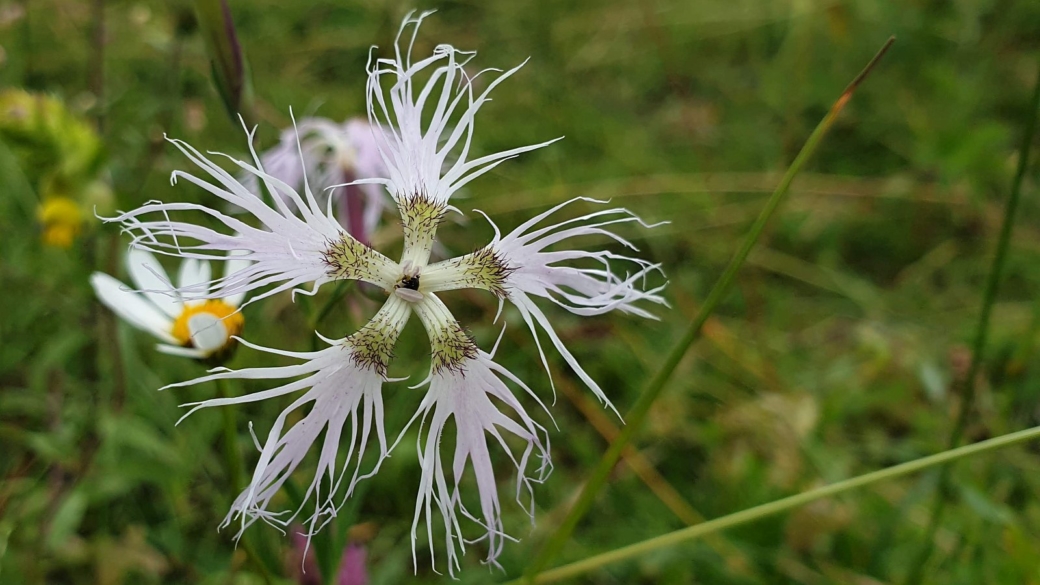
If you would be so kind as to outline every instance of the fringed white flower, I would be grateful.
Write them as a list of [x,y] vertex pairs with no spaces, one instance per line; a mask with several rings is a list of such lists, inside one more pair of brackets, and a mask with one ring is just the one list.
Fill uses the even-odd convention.
[[[243,342],[248,347],[301,360],[301,365],[221,371],[189,381],[170,385],[166,388],[194,385],[213,380],[228,379],[244,380],[302,378],[274,388],[238,397],[219,398],[186,405],[192,407],[185,417],[203,408],[257,402],[307,390],[277,417],[262,448],[257,441],[260,456],[249,485],[235,500],[221,528],[240,518],[241,526],[236,538],[240,538],[245,529],[258,519],[281,528],[287,527],[303,509],[272,512],[269,508],[272,500],[324,432],[314,476],[304,495],[304,504],[313,501],[313,511],[307,519],[309,538],[333,518],[358,481],[376,473],[388,450],[384,426],[384,408],[381,390],[392,349],[410,314],[409,307],[392,295],[371,321],[354,335],[338,341],[326,340],[331,347],[315,352],[293,352],[270,349]],[[372,470],[361,475],[362,460],[368,448],[373,430],[378,448]],[[286,430],[286,421],[293,413],[307,406],[311,408],[304,417]],[[341,446],[346,448],[346,455],[339,464]]]
[[[650,319],[657,318],[636,303],[667,304],[660,294],[665,284],[648,289],[647,281],[651,274],[660,271],[660,266],[639,258],[619,254],[606,250],[552,250],[548,249],[569,239],[585,236],[605,237],[631,250],[638,251],[630,241],[608,229],[612,225],[634,223],[650,228],[639,217],[624,209],[615,208],[598,211],[536,229],[548,217],[575,201],[604,202],[580,197],[556,206],[522,224],[503,238],[497,228],[491,243],[474,253],[428,266],[422,271],[422,292],[435,292],[460,288],[483,288],[514,304],[534,336],[543,364],[548,368],[538,333],[539,326],[572,369],[603,403],[613,408],[602,389],[584,370],[556,333],[549,319],[531,297],[547,299],[573,313],[584,316],[596,315],[615,310]],[[614,270],[617,264],[628,265],[633,269],[622,276]],[[583,261],[591,266],[560,264],[573,261]]]
[[[244,327],[244,318],[237,309],[244,299],[244,293],[207,301],[187,301],[175,294],[169,293],[175,286],[160,263],[150,252],[132,249],[125,259],[131,280],[140,292],[135,292],[118,280],[101,272],[92,273],[90,280],[98,299],[116,314],[135,327],[149,333],[165,343],[156,346],[160,352],[202,360],[219,362],[230,355],[235,346],[234,336],[239,335]],[[188,288],[210,280],[210,267],[209,262],[186,258],[180,265],[177,286]],[[226,264],[225,271],[229,275],[248,268],[250,262],[234,255]]]
[[[138,248],[197,260],[222,259],[233,250],[254,263],[220,279],[180,286],[183,299],[223,297],[269,287],[254,300],[309,283],[316,289],[332,279],[358,279],[380,285],[390,296],[371,323],[330,347],[310,354],[267,350],[304,361],[294,366],[223,371],[178,386],[217,379],[292,379],[279,387],[236,398],[224,398],[195,403],[193,409],[258,401],[304,391],[273,423],[249,487],[238,496],[225,524],[241,517],[243,530],[258,519],[284,527],[301,512],[273,512],[268,509],[285,480],[298,469],[314,443],[321,442],[316,471],[307,493],[313,512],[308,519],[310,535],[330,518],[357,481],[375,472],[388,449],[383,431],[381,388],[394,344],[410,312],[419,315],[431,343],[430,385],[413,421],[420,420],[418,450],[421,476],[412,528],[413,561],[421,524],[424,523],[432,555],[435,547],[434,533],[443,522],[449,574],[457,572],[466,544],[486,540],[486,562],[495,566],[507,538],[491,452],[501,446],[516,470],[516,500],[531,514],[533,483],[543,481],[551,469],[548,434],[526,411],[521,401],[545,406],[521,380],[481,352],[435,294],[460,288],[488,289],[517,308],[535,339],[543,365],[549,369],[539,334],[546,334],[563,358],[601,401],[610,404],[602,390],[579,364],[535,301],[546,299],[582,317],[616,310],[641,317],[653,318],[645,307],[665,303],[656,284],[658,265],[606,249],[578,250],[559,249],[576,237],[607,239],[614,249],[636,247],[612,230],[614,226],[633,223],[652,228],[624,209],[608,209],[538,227],[567,203],[540,214],[504,237],[496,229],[494,240],[476,253],[429,265],[438,226],[459,189],[504,161],[553,141],[471,158],[476,114],[494,89],[520,67],[503,72],[490,69],[471,75],[465,69],[474,54],[439,44],[428,58],[411,60],[418,27],[427,14],[405,18],[396,40],[393,58],[378,58],[368,64],[368,123],[381,129],[385,141],[375,140],[386,177],[358,178],[353,185],[384,185],[400,208],[404,242],[400,263],[391,261],[348,234],[328,211],[322,211],[309,186],[322,163],[300,161],[294,172],[284,146],[262,162],[253,151],[253,163],[231,162],[274,197],[273,206],[189,145],[172,142],[209,175],[209,181],[181,172],[173,176],[186,179],[252,216],[240,220],[198,203],[151,203],[118,217]],[[375,428],[378,452],[370,472],[362,474],[360,464]],[[296,146],[297,157],[313,158],[319,149],[309,143],[310,124]],[[311,407],[299,423],[285,428],[295,410]],[[476,90],[474,80],[490,70],[499,74]],[[467,541],[462,526],[475,523],[480,536]],[[341,441],[349,443],[347,457],[337,457]],[[178,217],[182,212],[194,212],[198,224]],[[229,236],[203,224],[221,223]],[[292,188],[297,179],[303,182],[303,195]],[[475,478],[476,494],[465,493]],[[454,450],[449,460],[441,451]]]
[[[417,447],[422,471],[412,528],[413,563],[420,523],[425,522],[431,557],[436,558],[434,550],[434,504],[440,514],[445,536],[448,571],[452,576],[459,567],[459,554],[465,554],[465,545],[486,540],[487,554],[484,563],[498,567],[497,560],[506,539],[515,540],[505,533],[501,517],[501,506],[488,441],[497,442],[516,468],[516,500],[533,519],[533,483],[543,482],[551,471],[548,436],[544,428],[532,419],[503,380],[508,380],[522,389],[544,409],[543,405],[528,387],[509,371],[492,361],[492,355],[479,350],[463,332],[442,302],[433,295],[428,295],[413,307],[430,336],[434,357],[428,382],[429,389],[413,419],[422,417]],[[464,503],[460,487],[470,469],[476,482],[478,508],[470,510]],[[449,461],[442,457],[443,442],[450,421],[454,422],[454,455]],[[462,519],[467,519],[479,525],[483,534],[473,540],[463,537]],[[520,453],[508,444],[510,440],[519,440],[523,449]],[[533,455],[538,461],[533,475],[527,473]]]
[[[204,260],[227,260],[226,253],[235,251],[253,262],[248,268],[215,280],[177,289],[177,293],[188,299],[218,298],[241,294],[271,285],[270,289],[252,297],[251,302],[308,283],[313,283],[312,294],[324,283],[338,279],[362,280],[390,289],[399,272],[394,262],[355,239],[341,227],[330,211],[319,207],[306,181],[302,196],[286,184],[266,172],[253,151],[254,165],[227,157],[242,170],[259,178],[270,192],[284,194],[288,201],[274,197],[275,208],[268,206],[259,195],[248,190],[240,181],[181,140],[170,140],[176,147],[210,176],[211,182],[181,171],[173,172],[172,181],[182,178],[250,214],[261,226],[254,227],[241,220],[202,204],[152,202],[108,220],[121,222],[125,230],[134,236],[132,246],[152,252]],[[170,213],[197,212],[218,220],[232,233],[222,233],[198,223],[171,220]],[[254,132],[246,131],[251,145]]]
[[[387,174],[377,141],[384,141],[381,128],[372,126],[364,119],[351,119],[341,124],[326,118],[301,118],[295,126],[282,131],[279,143],[260,156],[263,170],[298,192],[304,189],[306,179],[319,205],[324,208],[330,199],[335,202],[337,218],[342,226],[359,241],[367,244],[371,233],[375,230],[384,212],[390,207],[391,199],[380,184],[353,184],[360,179],[384,178]],[[259,182],[255,174],[245,173],[239,176],[243,184],[253,193],[259,193]],[[292,203],[292,194],[279,190],[275,192],[286,203]]]

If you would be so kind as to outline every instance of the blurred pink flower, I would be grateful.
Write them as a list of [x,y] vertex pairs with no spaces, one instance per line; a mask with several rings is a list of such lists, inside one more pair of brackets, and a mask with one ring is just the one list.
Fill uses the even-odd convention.
[[[326,118],[308,117],[297,121],[295,125],[282,131],[279,143],[260,156],[260,162],[267,173],[293,190],[303,191],[305,181],[316,195],[320,206],[325,209],[330,199],[335,203],[336,216],[342,226],[358,240],[367,244],[384,211],[391,208],[392,201],[384,188],[377,184],[349,184],[355,181],[386,176],[387,170],[380,154],[380,142],[385,142],[381,129],[360,118],[348,119],[342,125]],[[254,193],[259,187],[256,175],[246,173],[242,178],[243,183]],[[277,194],[284,202],[290,198],[288,193],[279,189]]]
[[[308,547],[308,537],[299,529],[294,529],[292,533],[293,549],[289,560],[290,564],[289,573],[294,580],[301,585],[322,585],[322,580],[313,549]],[[344,549],[341,559],[337,579],[338,585],[367,585],[369,581],[367,570],[367,549],[362,545],[352,542]]]

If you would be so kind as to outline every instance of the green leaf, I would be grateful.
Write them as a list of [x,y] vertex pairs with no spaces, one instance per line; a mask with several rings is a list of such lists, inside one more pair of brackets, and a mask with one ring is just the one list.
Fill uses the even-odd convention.
[[58,507],[51,522],[46,539],[46,545],[48,549],[54,551],[63,546],[78,529],[88,506],[88,498],[82,489],[74,489],[66,497]]
[[958,490],[965,503],[976,513],[981,517],[992,522],[1003,525],[1011,525],[1015,523],[1016,513],[1003,504],[994,500],[974,486],[969,484],[959,484]]

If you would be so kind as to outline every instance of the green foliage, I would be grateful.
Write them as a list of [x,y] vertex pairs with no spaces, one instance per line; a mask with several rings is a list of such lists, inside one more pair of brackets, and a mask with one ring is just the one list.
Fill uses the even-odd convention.
[[[1040,49],[1040,4],[1032,2],[768,2],[764,0],[600,2],[447,3],[423,25],[418,51],[442,42],[479,51],[476,66],[510,66],[531,55],[531,61],[480,114],[474,150],[486,152],[563,135],[567,140],[500,167],[475,183],[460,209],[482,208],[507,230],[537,211],[576,195],[611,199],[666,227],[626,233],[668,273],[671,307],[653,324],[616,316],[585,320],[555,309],[550,316],[563,338],[624,413],[698,308],[791,159],[838,93],[890,33],[900,37],[881,69],[859,90],[739,275],[690,357],[683,361],[633,444],[658,474],[648,479],[623,462],[559,558],[570,562],[683,527],[685,522],[652,488],[667,484],[701,516],[709,519],[944,449],[960,403],[952,389],[966,374],[979,302],[1011,177]],[[154,352],[151,338],[118,322],[95,301],[86,278],[96,269],[121,277],[124,241],[113,226],[95,226],[69,250],[42,247],[35,218],[37,180],[6,136],[0,146],[0,473],[0,581],[7,583],[285,583],[294,577],[290,537],[256,525],[236,550],[232,528],[216,531],[233,498],[218,411],[203,411],[178,424],[179,404],[216,396],[216,386],[155,391],[203,372],[201,366]],[[150,199],[212,201],[202,190],[168,184],[169,172],[188,163],[162,141],[164,132],[204,149],[244,155],[243,133],[226,114],[190,3],[112,3],[104,9],[104,92],[89,82],[97,56],[90,33],[97,17],[88,3],[48,0],[0,8],[0,84],[57,95],[77,115],[105,121],[101,135],[118,209],[130,209]],[[900,479],[590,573],[582,583],[830,583],[899,581],[907,574],[925,530],[936,474]],[[371,44],[386,52],[408,4],[231,2],[239,42],[249,59],[260,142],[270,146],[293,112],[339,119],[364,114],[364,64]],[[1040,458],[1032,447],[962,461],[953,471],[951,500],[925,574],[931,583],[1035,583],[1040,520]],[[966,436],[972,442],[1040,423],[1040,296],[1040,209],[1036,164],[1029,170]],[[501,576],[480,565],[476,549],[464,558],[463,584],[517,576],[555,527],[620,421],[591,424],[595,401],[551,351],[558,393],[552,438],[555,472],[537,491],[537,526],[504,496],[505,526],[520,542],[506,545]],[[315,547],[333,547],[351,537],[367,546],[371,583],[398,583],[413,578],[408,540],[418,476],[412,431]],[[246,338],[261,344],[306,351],[314,341],[308,323],[337,292],[328,286],[302,312],[285,295],[246,308]],[[529,337],[508,309],[509,327],[498,358],[544,397],[551,392]],[[457,292],[445,301],[485,348],[498,336],[491,296]],[[379,304],[352,287],[316,325],[325,336],[346,335]],[[285,402],[253,405],[238,412],[238,444],[248,469],[256,460],[246,421],[262,436]],[[417,376],[430,359],[421,327],[408,325],[389,376]],[[399,382],[387,387],[388,429],[401,429],[419,403],[420,393]],[[492,232],[480,221],[442,229],[447,248],[467,252]],[[420,544],[417,581],[442,582]],[[268,358],[241,347],[231,367],[269,364]],[[401,235],[392,220],[373,239],[390,250]]]

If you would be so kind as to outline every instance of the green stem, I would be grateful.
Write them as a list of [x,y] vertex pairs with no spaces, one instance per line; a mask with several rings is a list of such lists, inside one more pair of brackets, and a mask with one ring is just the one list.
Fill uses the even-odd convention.
[[579,520],[585,515],[625,448],[644,423],[652,405],[687,351],[700,336],[703,326],[721,301],[742,265],[772,216],[784,199],[793,180],[811,157],[854,91],[892,44],[894,37],[888,40],[882,48],[845,90],[815,129],[797,155],[747,234],[740,248],[710,292],[701,308],[682,337],[672,348],[659,370],[646,386],[638,399],[626,416],[626,424],[602,458],[585,485],[576,503],[528,568],[525,574],[529,578],[548,566],[570,537]]
[[[353,281],[343,279],[337,281],[331,295],[316,313],[313,312],[308,322],[309,328],[313,331],[317,331],[318,326],[331,311],[336,304],[347,294]],[[311,351],[317,351],[319,343],[319,339],[316,335],[311,337]]]
[[[342,548],[337,547],[328,529],[313,537],[312,544],[316,562],[319,568],[320,578],[323,584],[332,585],[337,581],[339,563],[342,556]],[[349,290],[353,281],[343,279],[336,282],[332,293],[320,308],[316,312],[312,312],[309,322],[309,326],[312,331],[316,331],[318,326],[331,311],[336,304],[343,299]],[[290,490],[291,498],[295,500],[297,509],[303,505],[303,493],[291,480],[285,484]],[[317,350],[318,339],[316,335],[311,338],[312,350]],[[342,520],[338,519],[333,521],[334,525]]]
[[[223,435],[222,440],[226,465],[232,494],[231,497],[232,503],[243,490],[243,481],[244,467],[240,451],[238,447],[238,435],[235,406],[231,405],[226,405],[218,409],[222,412],[223,426]],[[252,542],[243,537],[240,542],[252,563],[261,573],[266,583],[273,583],[273,578],[271,571],[263,561]],[[227,380],[218,378],[215,382],[217,388],[217,392],[220,398],[230,398],[231,394]]]
[[315,317],[311,319],[310,325],[312,329],[316,329],[318,325],[329,313],[335,305],[346,295],[354,281],[344,279],[336,282],[336,284],[332,294],[317,313]]
[[[235,409],[231,404],[220,408],[223,420],[223,445],[230,486],[234,495],[232,499],[242,492],[242,484],[243,464],[237,441],[238,433]],[[218,378],[215,382],[219,398],[227,398],[231,397],[226,380]]]
[[605,565],[636,557],[660,549],[700,538],[720,531],[782,513],[815,501],[952,462],[956,460],[1021,443],[1040,437],[1039,426],[925,457],[862,475],[748,509],[595,556],[532,576],[511,581],[506,585],[520,585],[524,583],[550,583],[574,577]]
[[[972,358],[967,375],[963,382],[961,405],[948,441],[948,448],[956,447],[962,439],[972,412],[976,394],[975,381],[981,368],[982,358],[987,341],[991,313],[1002,278],[1022,184],[1028,165],[1032,144],[1036,130],[1038,111],[1040,107],[1040,72],[1039,70],[1019,151],[1017,169],[1012,183],[1010,195],[1006,205],[995,253],[985,287],[982,306],[972,347]],[[925,539],[906,579],[908,585],[920,583],[923,578],[925,566],[933,551],[935,535],[945,510],[950,484],[950,466],[944,466],[941,470],[936,494],[926,530]]]

